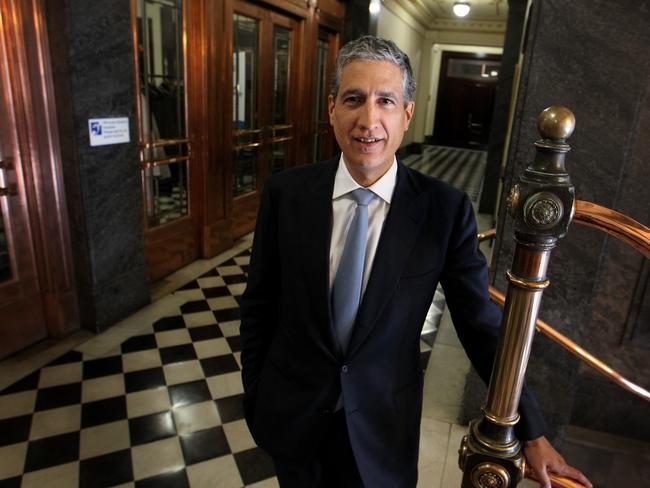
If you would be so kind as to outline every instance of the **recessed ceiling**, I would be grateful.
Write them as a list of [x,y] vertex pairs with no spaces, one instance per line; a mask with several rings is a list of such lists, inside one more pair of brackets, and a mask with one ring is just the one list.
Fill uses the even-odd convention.
[[471,22],[505,22],[507,19],[507,0],[468,0],[471,6],[470,14],[463,18],[456,17],[452,10],[455,0],[391,0],[416,19],[424,26],[441,21],[453,20]]

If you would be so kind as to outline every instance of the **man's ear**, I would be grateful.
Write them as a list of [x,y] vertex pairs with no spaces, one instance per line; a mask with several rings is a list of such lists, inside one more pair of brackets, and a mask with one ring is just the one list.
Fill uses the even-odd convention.
[[335,105],[335,100],[333,96],[329,94],[328,99],[328,111],[330,123],[331,126],[333,123],[332,119],[333,117],[333,113]]
[[405,108],[405,119],[404,131],[408,130],[410,123],[412,119],[415,107],[415,104],[413,100],[409,101],[406,107]]

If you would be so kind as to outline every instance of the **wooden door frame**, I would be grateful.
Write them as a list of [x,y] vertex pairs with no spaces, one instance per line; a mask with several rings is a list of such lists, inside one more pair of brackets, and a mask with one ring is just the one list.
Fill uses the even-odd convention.
[[4,96],[13,100],[16,125],[14,129],[18,143],[21,161],[24,172],[26,211],[29,216],[31,239],[47,334],[51,337],[61,337],[80,327],[69,228],[69,220],[64,186],[63,171],[49,42],[43,0],[0,0],[0,13],[3,19],[1,27],[6,40],[9,59],[8,74],[12,81],[12,87],[3,86]]
[[[258,53],[262,53],[263,47],[272,36],[272,31],[267,33],[266,28],[271,25],[293,26],[291,44],[292,68],[290,68],[290,86],[295,87],[295,95],[290,102],[289,117],[293,124],[293,143],[288,152],[288,166],[295,165],[300,154],[301,137],[298,131],[302,121],[300,109],[306,88],[303,82],[304,68],[300,61],[304,59],[303,42],[307,10],[303,9],[275,10],[266,5],[253,3],[248,0],[227,0],[224,16],[224,34],[227,40],[227,50],[225,55],[226,89],[229,93],[233,83],[232,76],[233,29],[232,24],[232,16],[236,11],[259,21]],[[256,185],[255,191],[234,198],[232,186],[233,169],[232,98],[227,95],[223,115],[224,139],[224,158],[227,162],[225,173],[225,192],[227,196],[227,212],[230,217],[230,231],[233,238],[239,237],[253,230],[255,215],[259,206],[262,190],[269,173],[268,168],[258,167],[262,164],[258,158]],[[258,63],[260,76],[258,83],[259,128],[265,126],[270,119],[270,104],[260,103],[262,87],[270,85],[269,75],[272,71],[273,57],[269,56]],[[270,151],[270,146],[263,145],[261,151]],[[298,10],[301,16],[290,15]],[[267,2],[273,4],[282,2]]]
[[[316,43],[320,40],[325,40],[330,48],[328,52],[328,58],[325,65],[326,79],[331,83],[331,78],[334,74],[336,58],[340,45],[341,34],[327,25],[320,24],[318,27],[316,35]],[[332,155],[328,157],[333,157],[336,146],[333,129],[329,122],[328,117],[326,129],[322,129],[321,125],[324,121],[317,121],[312,113],[312,125],[313,125],[311,141],[313,145],[315,137],[322,138],[324,143],[324,153]],[[311,98],[313,104],[315,100],[315,75],[312,82],[314,93]],[[329,96],[329,86],[325,86],[325,94]],[[320,35],[325,33],[326,40]],[[326,104],[326,113],[327,111],[327,102]]]
[[[209,258],[231,247],[235,239],[233,207],[232,168],[232,94],[222,92],[227,87],[232,86],[232,16],[234,0],[213,1],[197,0],[204,3],[204,63],[197,70],[206,72],[202,87],[204,96],[200,110],[204,118],[202,124],[204,143],[202,160],[204,176],[202,235],[201,253],[203,258]],[[294,45],[300,49],[292,56],[299,68],[292,73],[296,78],[290,81],[297,90],[292,90],[291,116],[296,126],[294,132],[295,143],[292,164],[311,164],[313,137],[315,130],[313,115],[314,85],[313,60],[317,43],[319,26],[337,33],[339,40],[344,27],[345,5],[339,0],[319,0],[317,7],[315,2],[303,2],[296,0],[254,0],[254,4],[293,19],[297,24]],[[258,201],[250,207],[251,214],[257,211]]]
[[143,168],[145,142],[143,138],[142,109],[139,93],[141,83],[138,50],[137,25],[137,4],[139,0],[131,0],[131,16],[133,43],[134,73],[134,85],[136,92],[137,121],[142,183],[142,209],[145,244],[145,252],[150,278],[156,280],[197,259],[202,253],[202,239],[205,204],[204,198],[205,188],[204,182],[207,169],[207,155],[205,129],[206,117],[203,99],[207,77],[205,68],[206,46],[202,40],[205,34],[205,0],[187,1],[182,2],[182,42],[184,93],[185,103],[183,113],[186,124],[187,150],[187,194],[188,214],[174,220],[154,227],[149,226],[146,204],[145,172]]

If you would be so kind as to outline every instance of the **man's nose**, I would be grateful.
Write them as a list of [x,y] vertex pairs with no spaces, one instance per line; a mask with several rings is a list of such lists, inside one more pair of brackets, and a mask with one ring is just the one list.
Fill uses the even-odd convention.
[[374,101],[368,100],[360,108],[358,123],[361,128],[367,130],[371,130],[375,128],[379,125],[379,114],[378,109]]

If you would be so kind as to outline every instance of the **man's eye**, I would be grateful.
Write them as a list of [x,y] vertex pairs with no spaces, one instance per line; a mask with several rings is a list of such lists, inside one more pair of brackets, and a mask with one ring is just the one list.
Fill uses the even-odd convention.
[[344,103],[349,104],[355,104],[359,102],[359,97],[357,96],[349,96],[344,98]]
[[381,100],[380,98],[380,103],[384,105],[393,105],[395,104],[394,100],[387,98],[382,98]]

